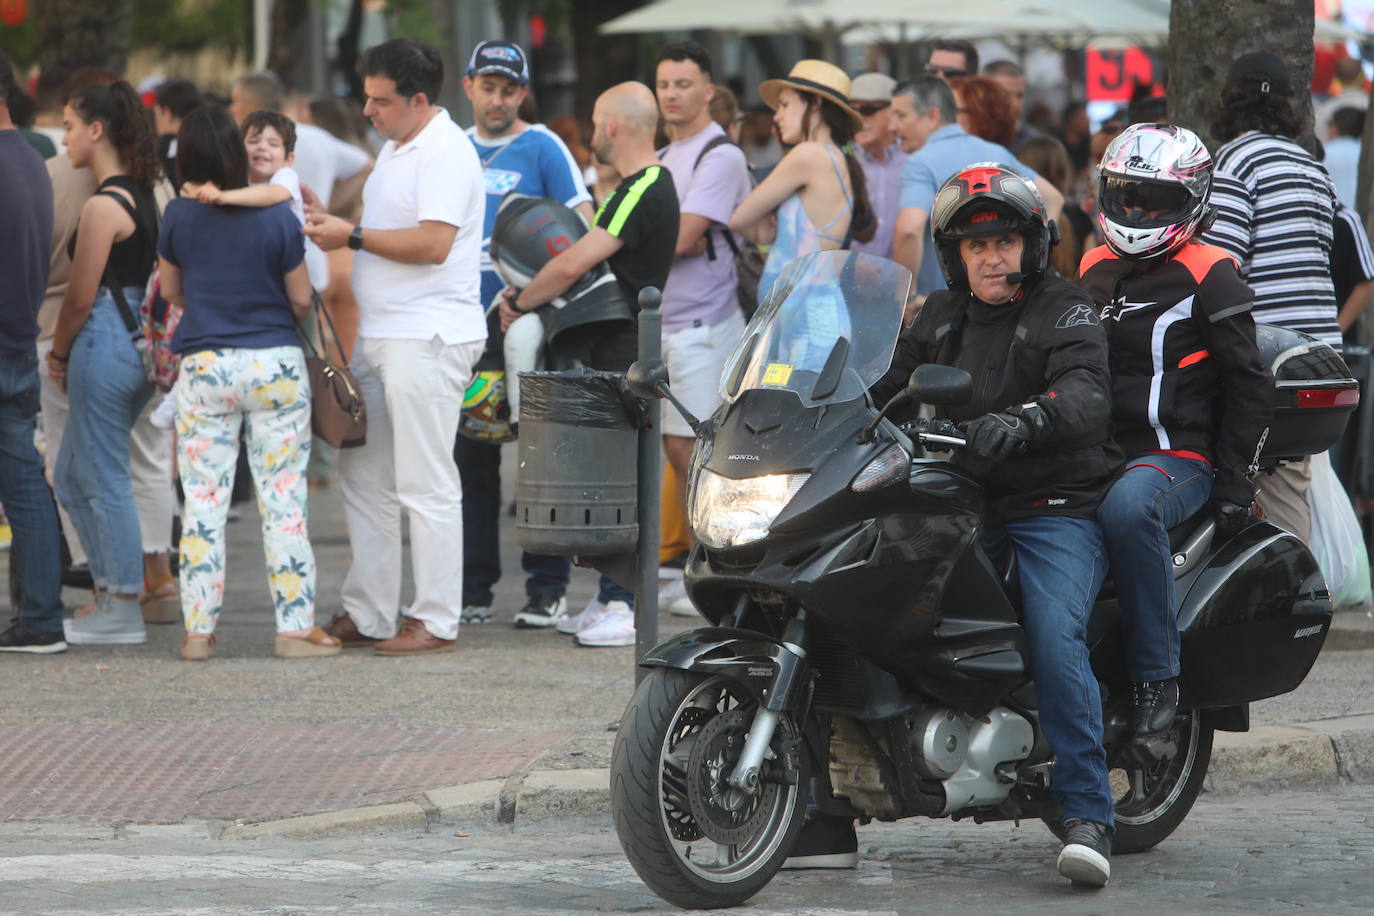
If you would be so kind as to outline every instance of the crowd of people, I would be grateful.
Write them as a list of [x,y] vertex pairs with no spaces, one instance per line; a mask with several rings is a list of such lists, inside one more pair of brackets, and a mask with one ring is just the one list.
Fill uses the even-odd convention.
[[[575,122],[546,126],[529,120],[529,62],[518,44],[494,39],[475,46],[461,84],[474,112],[466,131],[437,102],[445,74],[437,51],[399,38],[368,49],[358,65],[366,101],[359,114],[332,97],[292,106],[272,73],[240,76],[223,105],[182,80],[162,84],[147,106],[130,84],[103,70],[40,76],[32,104],[0,55],[0,242],[7,281],[0,290],[0,495],[11,522],[24,597],[0,650],[41,653],[145,641],[147,623],[182,621],[184,659],[210,659],[224,595],[226,524],[236,477],[251,476],[258,498],[279,657],[318,657],[355,647],[401,656],[452,651],[461,625],[491,621],[500,560],[500,437],[460,435],[462,403],[474,376],[498,377],[540,347],[570,288],[604,264],[630,303],[648,285],[663,290],[663,352],[676,397],[698,418],[719,406],[718,379],[754,305],[795,258],[845,248],[896,260],[914,277],[898,353],[875,398],[898,391],[916,364],[945,361],[983,378],[973,403],[954,411],[994,499],[988,551],[1016,550],[1041,721],[1059,759],[1054,788],[1067,817],[1060,871],[1083,884],[1107,881],[1113,814],[1086,638],[1087,614],[1110,561],[1126,616],[1137,735],[1158,733],[1173,721],[1179,666],[1167,529],[1212,504],[1223,529],[1245,524],[1256,501],[1269,519],[1308,540],[1307,462],[1282,464],[1255,494],[1254,467],[1269,411],[1270,380],[1255,348],[1256,320],[1301,330],[1340,350],[1369,297],[1374,257],[1351,204],[1364,97],[1340,95],[1322,112],[1330,169],[1303,147],[1288,69],[1267,51],[1232,62],[1209,130],[1222,144],[1213,156],[1188,127],[1165,124],[1155,96],[1091,136],[1073,109],[1057,137],[1024,118],[1025,76],[1011,60],[980,64],[968,42],[936,42],[924,71],[903,81],[807,59],[758,87],[767,119],[717,84],[710,55],[694,41],[662,47],[651,83],[623,82],[598,97],[586,144]],[[634,645],[634,595],[607,577],[584,609],[568,608],[569,559],[524,553],[526,604],[512,615],[516,627],[562,631],[587,648]],[[367,408],[367,442],[321,460],[299,327],[317,300],[343,331],[324,349],[350,361]],[[490,252],[497,213],[510,193],[550,199],[578,214],[588,228],[517,288],[501,277]],[[337,613],[321,626],[306,503],[312,465],[327,473],[335,460],[353,556]],[[691,539],[684,502],[694,431],[670,409],[661,429],[666,460],[660,598],[673,613],[694,614],[681,579]],[[176,383],[161,393],[149,382],[139,318],[146,301],[178,310]],[[638,352],[632,321],[545,354],[549,361],[624,372]],[[64,620],[62,531],[74,564],[89,567],[93,600]],[[402,516],[409,522],[414,597],[402,607]],[[30,109],[60,116],[62,153],[32,125]],[[181,493],[178,577],[170,569],[178,481]],[[375,153],[360,115],[384,142]],[[45,452],[33,446],[40,415]]]

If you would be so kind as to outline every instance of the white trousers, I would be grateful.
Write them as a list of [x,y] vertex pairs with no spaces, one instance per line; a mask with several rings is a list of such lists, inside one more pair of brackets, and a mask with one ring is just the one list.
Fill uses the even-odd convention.
[[[143,553],[166,553],[171,551],[173,519],[176,509],[176,497],[173,470],[173,435],[171,430],[160,429],[149,422],[149,416],[162,397],[156,393],[145,406],[131,432],[129,450],[134,499],[139,517]],[[40,371],[40,405],[43,423],[45,473],[51,485],[70,409],[67,395],[46,373],[46,357],[52,346],[50,339],[37,342],[37,352]],[[58,510],[63,532],[71,552],[73,565],[87,562],[84,550],[67,514],[59,502]]]
[[463,540],[461,481],[452,455],[464,393],[485,344],[480,341],[446,346],[437,336],[431,340],[358,338],[352,365],[367,408],[367,445],[339,452],[339,475],[353,560],[342,589],[342,605],[363,635],[387,639],[396,632],[401,598],[402,570],[401,512],[404,508],[409,524],[415,596],[407,614],[422,621],[431,634],[442,639],[456,638],[461,613]]

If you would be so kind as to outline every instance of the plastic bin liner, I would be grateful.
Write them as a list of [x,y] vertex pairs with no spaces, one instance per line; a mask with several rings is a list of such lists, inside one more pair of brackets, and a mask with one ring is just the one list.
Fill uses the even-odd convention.
[[520,372],[521,422],[542,421],[565,425],[607,429],[628,430],[642,428],[645,424],[647,409],[630,390],[623,374],[587,369],[577,369],[552,372]]

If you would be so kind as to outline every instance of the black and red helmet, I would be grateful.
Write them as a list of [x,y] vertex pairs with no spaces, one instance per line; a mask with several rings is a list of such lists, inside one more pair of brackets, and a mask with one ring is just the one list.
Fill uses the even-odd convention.
[[1032,181],[1013,169],[997,163],[985,162],[968,166],[948,180],[936,194],[931,219],[937,258],[947,285],[952,289],[968,293],[969,287],[965,266],[959,252],[960,239],[1017,232],[1025,239],[1021,271],[1028,278],[1040,275],[1047,269],[1051,247],[1059,240],[1056,228],[1049,219],[1046,204]]

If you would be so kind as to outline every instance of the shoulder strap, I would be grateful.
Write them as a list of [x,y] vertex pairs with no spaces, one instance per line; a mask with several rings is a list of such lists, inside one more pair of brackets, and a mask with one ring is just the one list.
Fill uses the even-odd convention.
[[[108,257],[102,279],[102,281],[114,299],[127,330],[136,341],[143,337],[141,327],[128,302],[122,287],[115,276]],[[136,232],[148,232],[147,223],[139,218],[133,206],[121,195],[109,190],[97,190],[97,195],[111,198],[118,202],[134,222]],[[156,251],[156,234],[152,233],[149,238],[150,243]]]
[[723,145],[734,145],[727,135],[718,135],[710,140],[701,150],[695,160],[693,166],[693,173],[699,167],[703,159],[713,150]]

